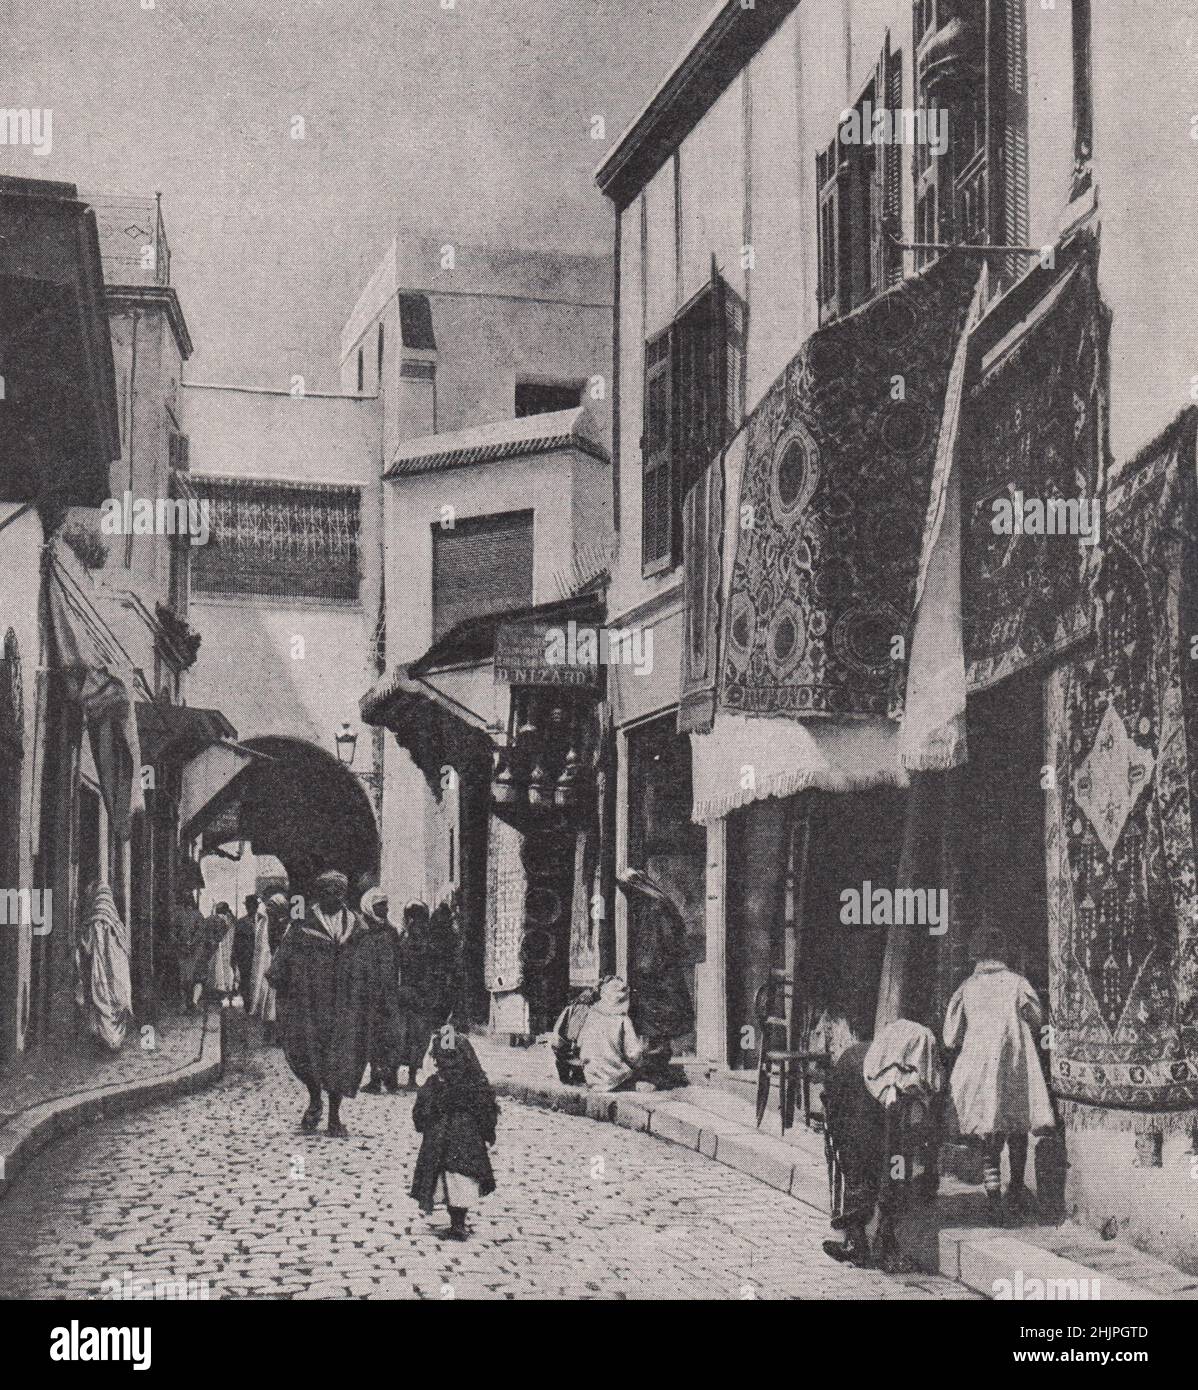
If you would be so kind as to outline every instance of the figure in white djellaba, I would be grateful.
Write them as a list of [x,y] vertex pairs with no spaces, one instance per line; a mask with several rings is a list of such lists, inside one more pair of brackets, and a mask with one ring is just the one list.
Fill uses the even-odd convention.
[[1004,1211],[1001,1187],[1001,1158],[1005,1142],[1010,1160],[1010,1181],[1006,1200],[1012,1218],[1028,1203],[1025,1176],[1029,1133],[1053,1130],[1056,1120],[1037,1050],[1037,1037],[1044,1018],[1039,996],[1028,980],[1006,965],[1006,935],[991,924],[980,931],[973,944],[974,970],[953,995],[946,1012],[943,1039],[946,1047],[962,1049],[951,1074],[948,1114],[949,1130],[982,1144],[984,1155],[984,1183],[993,1223],[1003,1224]]

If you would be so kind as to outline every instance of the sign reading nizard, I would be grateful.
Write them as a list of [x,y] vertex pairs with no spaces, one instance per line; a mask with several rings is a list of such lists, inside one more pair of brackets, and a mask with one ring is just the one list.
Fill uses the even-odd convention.
[[495,682],[519,686],[564,686],[595,687],[599,681],[599,629],[574,623],[539,620],[528,622],[503,624],[497,629],[494,662]]

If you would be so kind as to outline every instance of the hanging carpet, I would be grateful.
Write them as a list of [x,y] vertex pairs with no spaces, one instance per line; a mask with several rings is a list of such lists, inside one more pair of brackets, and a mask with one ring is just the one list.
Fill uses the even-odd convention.
[[1110,493],[1098,594],[1097,639],[1052,674],[1047,689],[1048,761],[1056,768],[1047,811],[1048,900],[1054,1091],[1066,1099],[1104,1106],[1167,1110],[1198,1106],[1198,893],[1195,828],[1198,823],[1198,664],[1191,657],[1192,634],[1198,630],[1198,504],[1195,497],[1195,439],[1198,411],[1189,410],[1126,470]]
[[978,274],[970,257],[951,255],[812,336],[768,391],[748,422],[736,551],[725,621],[720,707],[730,713],[798,719],[901,715],[918,573],[947,387]]

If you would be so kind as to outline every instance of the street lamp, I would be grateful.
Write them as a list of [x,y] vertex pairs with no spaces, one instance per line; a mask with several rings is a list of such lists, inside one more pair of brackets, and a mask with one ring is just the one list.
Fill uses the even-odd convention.
[[352,765],[356,749],[357,736],[351,729],[349,722],[344,721],[335,737],[338,760],[341,764],[348,767]]

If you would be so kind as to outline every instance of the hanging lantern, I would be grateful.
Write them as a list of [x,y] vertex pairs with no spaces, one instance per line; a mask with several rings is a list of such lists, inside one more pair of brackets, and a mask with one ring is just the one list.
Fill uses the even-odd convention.
[[497,751],[494,757],[494,768],[491,787],[493,800],[500,805],[514,805],[519,799],[520,789],[502,753]]
[[528,799],[530,807],[538,809],[547,809],[552,807],[554,803],[554,789],[542,761],[538,759],[537,763],[529,777],[528,790]]
[[579,800],[581,772],[581,760],[576,750],[572,746],[566,756],[564,767],[557,780],[554,796],[557,807],[571,809],[577,806]]

